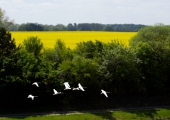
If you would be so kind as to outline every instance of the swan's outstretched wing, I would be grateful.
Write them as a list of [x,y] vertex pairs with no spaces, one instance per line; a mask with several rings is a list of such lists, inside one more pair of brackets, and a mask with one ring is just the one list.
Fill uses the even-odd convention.
[[102,93],[107,97],[108,97],[106,92]]
[[34,96],[30,94],[30,96],[29,94],[27,98],[32,98],[30,99],[34,100],[34,97],[38,97],[39,96]]
[[54,94],[55,94],[59,93],[54,89],[53,88]]
[[107,98],[108,97],[107,93],[105,93],[107,92],[101,89],[102,93],[100,94],[104,94]]
[[31,85],[37,85],[35,86],[39,87],[38,83],[36,82],[35,82]]
[[31,94],[30,96],[29,94],[27,98],[31,98]]
[[85,91],[79,82],[78,86],[80,90],[81,89],[83,91]]
[[66,89],[71,89],[69,83],[67,82],[64,83]]
[[72,90],[79,90],[78,86],[77,88],[73,88]]
[[30,94],[28,97],[28,98],[32,98],[30,99],[34,100],[34,96]]

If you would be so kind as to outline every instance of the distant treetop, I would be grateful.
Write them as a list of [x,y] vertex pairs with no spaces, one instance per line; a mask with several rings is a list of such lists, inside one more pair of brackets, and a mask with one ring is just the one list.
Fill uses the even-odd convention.
[[22,24],[15,24],[11,26],[10,25],[9,31],[112,31],[129,32],[136,32],[141,28],[145,27],[147,25],[137,24],[108,24],[92,23],[78,23],[80,24],[73,23],[75,24],[70,23],[66,26],[62,24],[52,25],[47,25],[35,23],[26,23]]

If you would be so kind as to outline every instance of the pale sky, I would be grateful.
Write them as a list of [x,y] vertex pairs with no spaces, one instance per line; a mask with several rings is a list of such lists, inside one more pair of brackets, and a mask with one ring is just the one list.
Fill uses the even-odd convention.
[[0,7],[7,12],[5,13],[9,18],[14,20],[17,24],[26,23],[31,23],[50,24],[54,25],[58,24],[62,24],[66,25],[70,23],[90,23],[113,24],[136,24],[153,25],[156,23],[162,23],[166,25],[170,25],[170,0],[0,0]]

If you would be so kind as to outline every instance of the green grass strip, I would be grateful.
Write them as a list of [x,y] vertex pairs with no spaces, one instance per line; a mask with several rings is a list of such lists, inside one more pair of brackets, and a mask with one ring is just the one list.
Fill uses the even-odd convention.
[[147,110],[129,111],[116,111],[112,112],[96,113],[94,112],[90,113],[70,114],[54,115],[50,115],[36,116],[22,117],[4,118],[0,118],[0,120],[16,120],[20,119],[25,120],[109,120],[134,120],[159,120],[170,119],[170,109],[155,109],[151,110]]

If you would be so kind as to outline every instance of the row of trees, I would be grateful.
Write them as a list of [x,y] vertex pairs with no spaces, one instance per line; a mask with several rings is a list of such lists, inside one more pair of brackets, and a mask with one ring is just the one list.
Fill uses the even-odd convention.
[[145,25],[141,25],[139,24],[140,25],[130,24],[107,24],[91,23],[83,23],[75,24],[77,23],[72,24],[70,23],[67,25],[66,26],[62,24],[52,25],[46,25],[35,23],[27,23],[25,24],[15,24],[11,26],[10,26],[8,30],[11,31],[124,31],[135,32],[139,30],[140,28],[145,27]]
[[[28,94],[33,93],[31,94],[39,95],[40,102],[54,100],[48,97],[53,94],[52,88],[56,88],[58,91],[62,91],[64,88],[63,84],[65,81],[70,82],[71,86],[75,86],[79,83],[87,87],[86,92],[79,92],[72,94],[68,92],[60,101],[62,103],[69,103],[69,101],[80,101],[87,102],[87,100],[100,100],[103,96],[99,94],[101,88],[111,92],[108,98],[116,98],[124,96],[148,96],[169,95],[170,91],[170,73],[169,75],[170,67],[170,27],[168,26],[157,25],[148,27],[142,28],[135,37],[131,39],[129,47],[126,47],[119,42],[113,41],[109,43],[103,43],[97,39],[95,42],[90,41],[78,43],[76,48],[73,50],[66,47],[64,41],[58,39],[53,49],[47,49],[43,47],[43,44],[39,38],[34,36],[29,37],[20,45],[16,47],[15,40],[11,38],[11,34],[3,28],[0,29],[0,97],[1,95],[0,103],[8,102],[8,105],[11,101],[16,102],[21,101],[28,102],[26,98]],[[40,82],[41,84],[39,89],[32,88],[31,84],[35,81]]]

